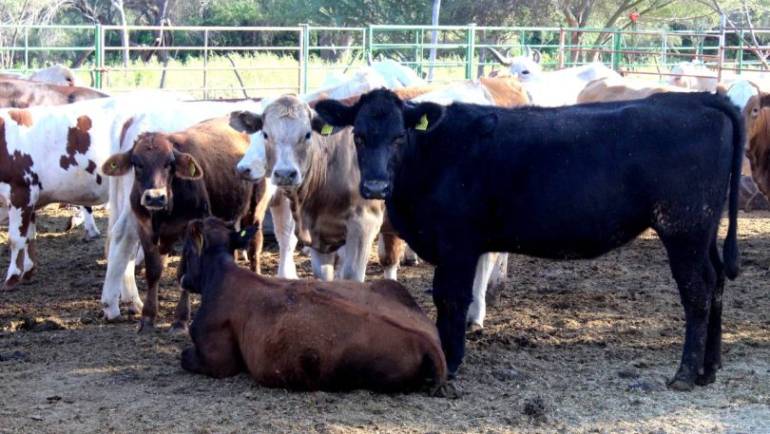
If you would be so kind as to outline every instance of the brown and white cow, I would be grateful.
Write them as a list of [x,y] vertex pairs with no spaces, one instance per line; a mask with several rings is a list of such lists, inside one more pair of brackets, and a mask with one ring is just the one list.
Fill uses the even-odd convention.
[[108,198],[107,185],[98,169],[112,152],[113,124],[123,111],[131,109],[131,101],[103,98],[64,106],[0,110],[0,202],[8,204],[8,220],[11,261],[5,281],[5,289],[13,288],[19,281],[30,277],[35,265],[35,258],[28,248],[29,242],[35,238],[35,210],[50,203],[62,202],[86,206],[105,203]]
[[[145,269],[148,293],[142,312],[140,331],[152,329],[157,313],[157,297],[158,285],[166,255],[171,251],[174,243],[183,235],[185,227],[190,220],[211,215],[256,226],[259,234],[249,248],[252,269],[259,272],[259,256],[262,247],[261,222],[265,214],[269,197],[265,195],[265,181],[256,184],[242,180],[233,169],[250,143],[248,135],[232,130],[226,117],[206,121],[178,133],[142,133],[131,150],[113,155],[104,164],[102,169],[105,175],[122,177],[133,173],[133,187],[130,197],[130,205],[138,224],[138,234],[145,257]],[[189,296],[184,290],[177,309],[175,329],[185,330],[189,319]]]
[[341,266],[338,274],[341,279],[364,281],[370,248],[382,224],[384,208],[383,202],[362,199],[358,186],[359,175],[353,138],[350,129],[326,136],[319,134],[322,125],[313,125],[314,114],[307,104],[293,96],[283,96],[267,106],[261,116],[246,111],[231,114],[231,125],[238,130],[253,134],[260,130],[264,139],[267,164],[266,172],[276,186],[296,198],[301,233],[306,234],[304,242],[309,243],[314,274],[319,278],[331,281],[334,277],[335,251],[341,257]]
[[[92,89],[72,86],[62,86],[45,82],[17,79],[6,79],[0,78],[0,108],[25,108],[35,106],[42,106],[63,105],[86,100],[107,97],[108,95]],[[68,231],[84,223],[86,232],[83,239],[90,240],[99,237],[100,233],[95,223],[92,212],[91,207],[81,207],[79,214],[71,217],[68,227]],[[7,221],[7,211],[4,206],[0,211],[0,221]]]
[[17,108],[26,108],[35,106],[63,105],[80,101],[110,96],[94,89],[74,86],[64,86],[31,80],[0,78],[0,107]]
[[389,279],[366,284],[351,282],[324,282],[276,279],[259,276],[237,266],[233,259],[233,251],[247,245],[250,230],[236,231],[217,218],[190,222],[178,275],[183,289],[202,294],[202,301],[191,327],[192,346],[182,352],[181,365],[187,371],[219,378],[233,376],[245,370],[262,386],[291,389],[339,391],[364,388],[384,392],[414,391],[426,385],[441,386],[446,382],[447,369],[436,328],[402,285]]
[[577,103],[620,101],[639,99],[645,98],[656,93],[671,92],[688,92],[693,90],[680,87],[667,85],[659,85],[654,82],[636,80],[620,77],[622,78],[602,78],[589,82],[583,90],[578,94]]

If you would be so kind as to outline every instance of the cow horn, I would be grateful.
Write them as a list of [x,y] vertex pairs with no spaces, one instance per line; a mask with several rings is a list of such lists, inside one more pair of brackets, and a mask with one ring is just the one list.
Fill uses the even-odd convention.
[[491,47],[487,47],[493,54],[500,63],[505,66],[509,66],[512,64],[512,60],[508,57],[502,54],[493,48]]

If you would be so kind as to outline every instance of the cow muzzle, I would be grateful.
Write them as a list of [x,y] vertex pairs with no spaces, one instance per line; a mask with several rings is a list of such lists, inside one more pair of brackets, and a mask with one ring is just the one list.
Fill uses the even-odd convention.
[[272,179],[274,184],[280,187],[291,187],[298,186],[301,181],[299,173],[296,169],[277,169],[273,171]]
[[361,192],[362,196],[366,199],[385,199],[390,193],[390,184],[388,181],[378,180],[367,180],[362,183],[361,188]]
[[247,166],[237,165],[236,170],[240,178],[247,181],[258,181],[263,177],[259,176],[256,176],[253,172],[251,168]]
[[165,189],[149,189],[144,192],[141,198],[141,205],[147,209],[152,211],[161,210],[166,208],[168,204],[168,197]]

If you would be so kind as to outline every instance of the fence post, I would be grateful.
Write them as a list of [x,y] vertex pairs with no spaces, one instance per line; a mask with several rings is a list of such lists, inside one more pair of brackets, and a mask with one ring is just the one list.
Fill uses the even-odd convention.
[[102,89],[102,77],[104,61],[103,56],[103,33],[101,24],[97,23],[94,28],[94,51],[95,55],[94,62],[94,87],[98,89]]
[[744,31],[745,30],[741,29],[738,42],[738,51],[737,55],[738,59],[737,72],[739,75],[742,74],[742,69],[744,57],[743,41],[744,35]]
[[720,18],[720,31],[719,38],[718,59],[717,78],[717,82],[721,82],[723,70],[725,51],[725,28],[726,16],[723,14]]
[[559,36],[558,59],[558,69],[563,69],[565,64],[565,43],[566,33],[563,27],[560,27],[559,32]]
[[309,36],[310,26],[306,23],[301,25],[300,35],[299,58],[300,76],[299,83],[300,81],[299,92],[305,94],[308,90],[308,74],[309,52],[309,44],[310,38]]
[[371,24],[367,24],[367,29],[366,31],[368,35],[367,41],[365,45],[367,46],[366,50],[366,60],[373,59],[375,55],[374,50],[374,36],[373,29]]
[[475,43],[475,39],[476,23],[470,23],[467,30],[466,45],[466,65],[465,78],[469,80],[474,78],[473,75],[474,63]]
[[24,40],[25,48],[24,53],[25,69],[24,74],[28,74],[30,69],[29,60],[29,43],[28,39],[29,35],[29,27],[25,25],[24,30]]
[[615,28],[613,35],[612,54],[611,59],[612,65],[612,69],[618,72],[620,68],[621,52],[620,54],[621,46],[621,34],[619,29]]
[[209,31],[207,27],[204,31],[204,41],[203,64],[203,99],[208,101],[208,61],[209,51],[208,49],[209,45]]
[[668,70],[667,47],[667,31],[664,29],[661,33],[662,40],[661,43],[661,61],[662,65],[665,70]]

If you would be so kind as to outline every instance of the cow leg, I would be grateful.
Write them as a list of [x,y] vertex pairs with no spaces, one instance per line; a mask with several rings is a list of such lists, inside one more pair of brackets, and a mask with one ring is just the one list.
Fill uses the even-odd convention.
[[311,247],[310,251],[311,265],[316,278],[326,281],[332,281],[334,278],[334,269],[335,253],[321,253]]
[[344,256],[341,262],[341,278],[345,280],[352,280],[360,282],[364,282],[372,246],[382,225],[383,219],[383,212],[375,213],[362,210],[357,215],[348,221],[346,227],[346,239],[344,247]]
[[[448,368],[451,377],[455,376],[464,356],[465,342],[465,330],[468,307],[472,299],[472,288],[476,267],[479,257],[467,253],[461,257],[455,257],[443,260],[436,266],[433,283],[433,298],[437,311],[437,326]],[[453,249],[454,252],[463,252],[463,249]]]
[[[158,286],[163,268],[163,258],[160,253],[158,246],[151,242],[152,236],[148,233],[142,233],[139,238],[142,244],[142,248],[145,254],[145,273],[147,284],[147,294],[138,330],[140,332],[145,332],[153,329],[155,320],[157,316],[158,302]],[[143,231],[147,230],[142,228]]]
[[676,390],[692,390],[697,376],[704,376],[704,356],[709,324],[710,307],[717,281],[716,271],[709,257],[709,245],[711,237],[700,237],[690,234],[686,236],[659,234],[668,252],[671,270],[680,292],[680,298],[685,311],[686,327],[682,358],[680,365],[675,375],[668,383],[669,388]]
[[285,198],[280,198],[277,205],[271,206],[270,211],[272,216],[275,234],[277,240],[279,245],[279,263],[277,276],[282,278],[293,279],[297,279],[298,277],[293,255],[297,245],[298,240],[294,232],[294,227],[295,223],[292,216],[289,200]]
[[397,280],[397,272],[400,261],[404,254],[405,242],[394,233],[381,232],[379,236],[378,245],[378,255],[380,264],[384,270],[384,279]]
[[3,290],[9,290],[14,289],[21,282],[22,278],[26,272],[30,272],[35,265],[29,255],[28,248],[29,239],[28,235],[33,226],[34,210],[32,207],[19,208],[11,206],[8,211],[8,230],[10,250],[11,256]]
[[102,291],[101,301],[105,317],[109,321],[113,320],[120,316],[120,310],[119,303],[121,299],[131,304],[130,311],[137,314],[143,310],[143,304],[137,290],[134,271],[135,267],[135,261],[139,244],[136,221],[131,210],[127,208],[116,221],[110,232],[109,240],[107,269]]
[[712,241],[709,251],[710,260],[716,273],[716,285],[712,296],[704,358],[704,373],[696,378],[696,384],[703,386],[712,383],[716,380],[716,373],[721,367],[722,313],[722,298],[725,281],[724,267],[717,248],[716,236]]
[[497,254],[497,259],[492,269],[487,291],[486,300],[487,304],[494,305],[496,302],[507,280],[508,270],[508,260],[509,254],[501,252]]
[[171,327],[170,332],[175,333],[182,334],[187,332],[190,319],[190,312],[189,291],[185,290],[180,287],[181,292],[179,301],[176,307],[175,314],[175,320]]
[[483,325],[486,314],[486,294],[491,275],[497,260],[498,253],[487,253],[480,256],[477,264],[473,284],[472,294],[473,298],[468,310],[466,322],[468,331],[478,331],[483,329]]
[[407,266],[414,266],[419,265],[420,259],[418,255],[407,245],[406,246],[403,258],[403,264]]
[[254,223],[257,229],[249,245],[247,256],[248,256],[250,269],[257,274],[261,274],[261,262],[260,257],[263,249],[264,239],[263,231],[261,225],[261,221]]
[[95,220],[93,216],[93,211],[91,207],[80,207],[79,212],[82,217],[84,224],[85,233],[84,238],[85,241],[89,241],[100,237],[101,234],[96,224]]
[[227,325],[207,326],[205,317],[207,313],[202,311],[197,314],[202,317],[197,319],[191,330],[191,336],[194,346],[186,348],[182,353],[181,362],[182,368],[190,372],[206,375],[218,378],[233,376],[242,371],[243,367],[239,350],[236,345],[237,340]]

